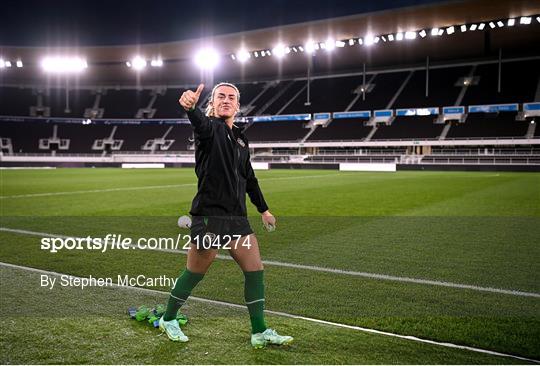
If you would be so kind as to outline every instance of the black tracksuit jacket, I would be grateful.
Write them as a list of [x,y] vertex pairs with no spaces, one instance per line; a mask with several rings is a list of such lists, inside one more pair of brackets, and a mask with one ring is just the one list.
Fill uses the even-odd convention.
[[195,155],[195,169],[198,180],[198,191],[192,202],[190,214],[194,216],[247,216],[246,203],[246,192],[249,196],[251,201],[260,213],[269,210],[267,206],[251,165],[248,142],[241,129],[235,125],[231,130],[223,119],[205,116],[200,109],[196,108],[187,114],[194,130],[196,150]]

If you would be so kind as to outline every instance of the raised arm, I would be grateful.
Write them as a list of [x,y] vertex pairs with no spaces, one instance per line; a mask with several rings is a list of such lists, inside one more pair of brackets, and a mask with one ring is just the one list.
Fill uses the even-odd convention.
[[184,108],[198,138],[202,138],[209,137],[211,133],[211,129],[210,122],[209,118],[202,113],[196,106],[202,92],[204,88],[204,84],[200,84],[195,92],[190,90],[186,90],[179,99],[179,104]]

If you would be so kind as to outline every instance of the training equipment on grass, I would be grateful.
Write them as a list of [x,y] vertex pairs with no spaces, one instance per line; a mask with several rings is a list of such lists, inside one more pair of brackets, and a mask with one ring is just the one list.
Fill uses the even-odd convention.
[[189,229],[191,226],[191,222],[192,224],[191,217],[183,215],[185,216],[180,216],[178,220],[178,225],[180,228],[187,229],[185,228]]
[[[151,309],[148,307],[143,305],[139,307],[129,307],[127,311],[128,314],[131,318],[141,322],[145,320],[155,328],[159,328],[159,320],[164,314],[166,309],[165,305],[160,304]],[[185,325],[188,321],[187,316],[179,312],[176,319],[181,326]]]
[[271,232],[275,231],[275,225],[273,225],[269,223],[267,224],[263,222],[263,226],[267,232]]

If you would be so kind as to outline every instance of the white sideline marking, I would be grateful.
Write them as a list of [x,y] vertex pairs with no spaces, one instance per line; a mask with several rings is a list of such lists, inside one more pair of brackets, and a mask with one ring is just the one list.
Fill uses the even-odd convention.
[[[404,335],[367,328],[328,321],[292,314],[276,311],[268,310],[264,310],[266,313],[296,319],[343,328],[392,337],[445,347],[466,350],[474,352],[487,354],[495,356],[507,357],[536,363],[540,363],[540,361],[515,355],[502,353],[473,347],[458,345],[447,342],[439,342],[427,339]],[[29,267],[11,264],[11,263],[0,262],[0,266],[57,276],[68,275],[69,274],[50,271]],[[189,299],[212,304],[237,308],[246,310],[246,306],[222,301],[190,296]],[[133,286],[122,286],[117,284],[113,284],[114,287],[133,290],[150,293],[169,295],[169,292]],[[82,279],[85,277],[71,276],[78,279]]]
[[47,196],[69,195],[74,194],[97,193],[106,192],[125,191],[138,190],[153,189],[170,188],[174,188],[186,186],[193,186],[197,183],[185,183],[187,184],[169,185],[146,186],[132,187],[125,187],[102,189],[88,190],[72,191],[54,192],[40,193],[28,194],[16,195],[0,196],[0,199],[15,198],[40,197]]
[[[6,195],[0,196],[0,199],[19,198],[39,197],[54,196],[78,194],[94,193],[139,190],[156,189],[176,188],[190,186],[196,186],[198,183],[184,183],[186,184],[164,185],[130,187],[123,187],[102,189],[73,191],[51,192],[27,194],[15,195]],[[292,179],[326,177],[340,175],[338,174],[318,174],[320,175],[285,177],[280,177],[261,179],[258,180],[260,181],[287,180]]]
[[0,170],[33,170],[50,169],[55,169],[57,168],[52,166],[34,167],[26,167],[23,166],[19,167],[0,167]]
[[[299,264],[268,260],[262,260],[263,264],[289,268],[302,269],[320,272],[369,278],[371,279],[393,281],[446,287],[471,290],[483,292],[498,293],[508,295],[528,297],[540,298],[540,294],[538,293],[515,290],[486,287],[442,281],[417,278],[403,277],[381,274],[346,270]],[[47,237],[70,238],[76,238],[72,236],[39,232],[4,227],[0,227],[0,231],[29,235]],[[179,250],[154,248],[145,250],[187,255],[187,251]],[[216,258],[227,260],[234,260],[229,256],[217,254]],[[137,248],[135,244],[131,246]]]

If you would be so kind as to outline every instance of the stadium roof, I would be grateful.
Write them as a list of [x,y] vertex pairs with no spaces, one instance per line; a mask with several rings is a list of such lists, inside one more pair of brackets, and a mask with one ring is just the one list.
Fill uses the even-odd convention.
[[[521,0],[470,0],[431,3],[358,14],[220,35],[212,37],[161,43],[114,46],[70,47],[65,48],[0,46],[0,58],[24,61],[25,68],[0,71],[0,77],[3,83],[26,83],[48,80],[40,68],[39,62],[44,56],[64,54],[81,55],[88,61],[89,67],[79,78],[82,83],[144,83],[197,83],[201,76],[192,61],[193,55],[202,47],[212,45],[224,56],[237,52],[242,47],[248,50],[270,49],[280,42],[286,45],[301,45],[310,39],[323,42],[329,37],[338,40],[364,36],[368,34],[380,35],[413,30],[440,28],[457,25],[540,14],[540,2]],[[319,51],[313,59],[313,69],[316,74],[358,69],[364,61],[371,67],[381,67],[424,62],[427,55],[434,62],[449,60],[492,57],[502,48],[505,56],[516,55],[539,55],[533,44],[540,44],[540,25],[535,21],[528,27],[502,27],[479,32],[455,33],[451,36],[439,37],[429,37],[412,41],[378,44],[371,47],[346,47],[327,54]],[[290,54],[282,60],[271,57],[252,59],[244,65],[225,57],[220,68],[215,73],[216,79],[245,80],[305,75],[307,62],[306,54]],[[148,59],[161,58],[165,65],[160,68],[149,68],[139,73],[127,68],[125,63],[138,54]]]

